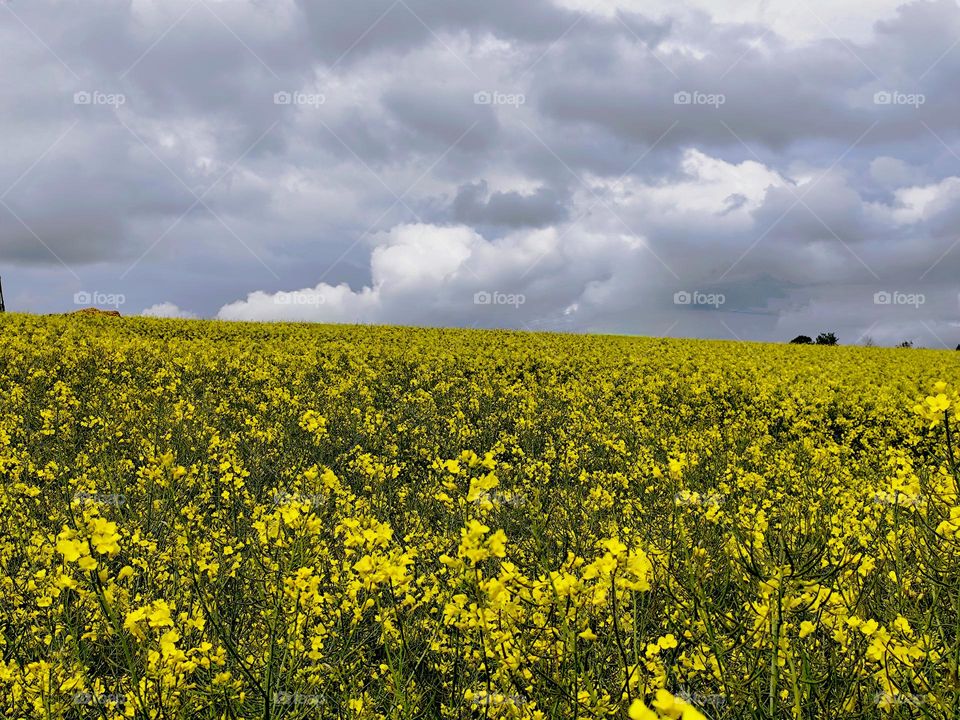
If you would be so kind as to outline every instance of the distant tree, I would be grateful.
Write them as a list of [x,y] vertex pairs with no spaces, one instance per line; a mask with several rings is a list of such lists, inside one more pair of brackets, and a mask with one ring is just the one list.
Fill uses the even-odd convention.
[[831,332],[827,332],[825,333],[820,333],[817,337],[815,341],[816,345],[838,345],[838,338],[835,333]]
[[909,340],[907,340],[900,343],[900,344],[895,347],[905,349],[910,349],[914,347],[914,343]]
[[875,347],[876,343],[872,337],[868,335],[863,338],[862,345],[865,347]]
[[958,351],[960,351],[960,345],[959,343],[956,349]]
[[[809,336],[803,335],[799,335],[789,342],[792,344],[806,345],[813,344],[813,340]],[[957,348],[960,349],[960,347]]]

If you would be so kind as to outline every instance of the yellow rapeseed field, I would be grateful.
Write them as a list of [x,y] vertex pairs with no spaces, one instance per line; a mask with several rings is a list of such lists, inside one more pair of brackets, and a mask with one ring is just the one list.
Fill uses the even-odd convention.
[[960,501],[957,497],[960,353],[510,333],[6,315],[0,319],[0,712],[4,718],[288,719],[303,718],[953,718],[960,712]]

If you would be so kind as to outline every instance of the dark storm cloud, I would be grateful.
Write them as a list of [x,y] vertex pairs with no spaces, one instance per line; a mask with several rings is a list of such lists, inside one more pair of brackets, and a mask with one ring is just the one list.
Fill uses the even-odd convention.
[[[478,39],[488,34],[503,40],[517,43],[520,51],[535,53],[544,46],[553,45],[560,37],[579,36],[609,37],[613,35],[628,35],[653,42],[664,36],[666,25],[632,13],[625,13],[623,22],[609,19],[603,20],[559,7],[548,0],[530,0],[520,3],[510,0],[489,0],[485,2],[450,2],[446,0],[373,0],[350,4],[328,0],[298,0],[297,4],[306,19],[316,51],[328,64],[352,64],[373,53],[400,53],[431,43],[438,34],[463,33]],[[444,63],[459,62],[456,58],[441,55],[438,59]]]
[[462,93],[446,94],[435,91],[406,88],[387,91],[382,98],[383,107],[399,124],[401,132],[396,141],[405,146],[440,152],[456,144],[458,149],[468,152],[480,152],[490,147],[498,130],[497,116],[486,107],[474,104],[472,95]]
[[[649,16],[627,5],[587,14],[553,1],[372,0],[360,3],[296,0],[114,0],[0,3],[0,124],[5,140],[0,172],[0,267],[14,305],[40,311],[61,309],[70,288],[124,292],[137,304],[168,314],[182,311],[269,319],[291,310],[275,303],[273,293],[307,287],[325,297],[311,319],[619,331],[780,339],[796,327],[835,323],[845,335],[900,336],[911,322],[957,341],[958,302],[951,285],[960,274],[960,125],[955,79],[960,73],[960,8],[954,0],[911,1],[854,40],[823,26],[819,35],[796,39],[759,21],[746,23],[715,17],[686,3]],[[871,302],[883,288],[928,292],[929,301],[912,314]],[[730,304],[710,310],[674,304],[674,292],[724,288]],[[524,295],[515,306],[476,303],[474,294],[500,291]],[[762,18],[786,9],[769,2]]]
[[456,222],[471,225],[489,225],[515,228],[530,227],[541,227],[561,222],[568,218],[568,210],[565,204],[565,199],[552,189],[540,187],[534,193],[524,194],[514,191],[489,193],[487,183],[482,182],[461,186],[453,203],[453,217]]

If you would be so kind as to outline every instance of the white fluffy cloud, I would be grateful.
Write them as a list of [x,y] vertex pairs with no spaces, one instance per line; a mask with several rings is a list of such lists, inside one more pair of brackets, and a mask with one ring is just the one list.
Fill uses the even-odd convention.
[[278,293],[257,292],[220,310],[218,318],[228,320],[307,320],[329,322],[393,323],[488,326],[507,325],[522,327],[564,314],[573,304],[589,308],[606,285],[642,280],[640,269],[651,260],[643,257],[642,241],[635,238],[599,236],[574,228],[520,231],[491,242],[469,227],[406,223],[376,236],[370,259],[372,284],[353,291],[348,286],[320,283],[314,287]]
[[947,211],[954,207],[960,199],[960,177],[948,177],[937,183],[902,187],[895,190],[893,194],[893,202],[889,205],[874,205],[883,216],[898,224],[909,224],[931,219],[941,212]]
[[682,5],[668,0],[558,0],[561,5],[580,11],[612,16],[620,12],[644,13],[666,18],[694,10],[709,14],[717,21],[727,23],[754,23],[769,27],[776,33],[797,43],[827,36],[847,37],[857,41],[869,39],[876,21],[893,17],[903,0],[847,0],[841,3],[834,0],[805,0],[801,2],[790,2],[786,0],[763,0],[759,2],[744,2],[740,0],[689,0]]
[[164,318],[194,319],[198,316],[187,311],[182,310],[176,305],[170,302],[165,302],[154,305],[143,310],[141,316],[147,317]]

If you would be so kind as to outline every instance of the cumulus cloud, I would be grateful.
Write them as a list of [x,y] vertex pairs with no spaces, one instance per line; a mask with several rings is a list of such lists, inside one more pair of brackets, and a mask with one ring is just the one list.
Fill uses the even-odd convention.
[[589,316],[609,304],[620,305],[636,301],[623,291],[636,290],[635,282],[658,272],[644,254],[642,241],[632,237],[596,235],[575,228],[563,233],[554,229],[517,231],[490,242],[468,226],[400,225],[378,236],[371,257],[372,284],[353,291],[346,285],[319,284],[311,288],[270,294],[259,292],[221,309],[218,318],[229,320],[280,320],[287,319],[339,322],[534,327],[549,319],[564,321],[575,311]]
[[145,317],[166,318],[191,319],[196,319],[198,316],[188,311],[181,310],[176,304],[169,302],[165,302],[156,304],[144,309],[140,315]]
[[541,186],[531,193],[524,193],[513,190],[507,192],[497,191],[489,193],[486,181],[461,186],[453,203],[453,214],[456,221],[473,225],[484,225],[510,227],[541,227],[560,222],[566,219],[568,211],[563,198],[553,189]]

